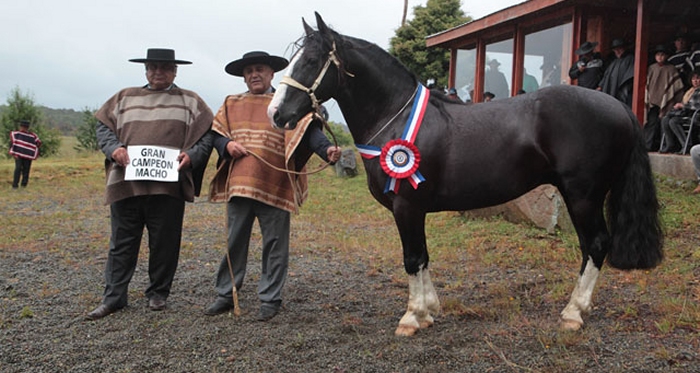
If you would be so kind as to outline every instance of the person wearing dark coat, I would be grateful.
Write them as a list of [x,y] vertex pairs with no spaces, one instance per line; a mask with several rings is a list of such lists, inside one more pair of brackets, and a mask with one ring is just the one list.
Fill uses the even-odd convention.
[[488,62],[489,69],[486,71],[484,81],[485,87],[485,91],[491,92],[496,96],[494,97],[499,99],[506,98],[510,96],[510,92],[509,88],[508,83],[504,74],[498,70],[501,64],[495,59],[493,59]]
[[[149,48],[146,58],[129,59],[135,63],[143,63],[148,84],[142,86],[125,88],[116,93],[95,113],[97,142],[105,156],[105,172],[106,180],[105,203],[110,206],[111,233],[104,274],[105,285],[101,304],[85,316],[89,320],[101,319],[127,306],[129,294],[129,284],[136,270],[144,229],[148,230],[148,274],[149,284],[145,291],[149,309],[156,311],[164,311],[176,273],[180,251],[185,203],[193,201],[200,191],[202,179],[212,150],[213,137],[208,135],[214,115],[201,97],[192,91],[181,88],[174,83],[180,65],[189,65],[190,61],[175,59],[175,51],[171,49]],[[174,161],[165,154],[176,154]]]
[[611,45],[615,58],[605,70],[603,77],[599,84],[597,89],[614,97],[631,108],[632,104],[632,95],[634,75],[634,56],[627,52],[627,45],[625,41],[621,39],[614,39]]
[[603,75],[604,69],[603,62],[599,53],[594,53],[594,49],[599,43],[586,41],[574,53],[579,56],[579,60],[569,69],[569,76],[572,80],[576,80],[579,86],[591,89],[596,89]]

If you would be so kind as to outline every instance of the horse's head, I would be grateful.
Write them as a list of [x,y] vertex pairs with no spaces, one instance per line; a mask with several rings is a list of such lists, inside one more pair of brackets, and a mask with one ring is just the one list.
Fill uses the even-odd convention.
[[312,111],[319,111],[320,104],[332,97],[339,83],[339,74],[342,69],[336,48],[336,40],[338,35],[327,26],[319,14],[315,12],[318,30],[314,30],[302,19],[306,35],[302,46],[293,57],[268,108],[268,115],[275,127],[293,129],[299,120]]

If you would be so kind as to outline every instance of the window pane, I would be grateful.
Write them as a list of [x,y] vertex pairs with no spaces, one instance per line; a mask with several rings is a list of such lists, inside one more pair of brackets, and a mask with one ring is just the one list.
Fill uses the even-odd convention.
[[511,80],[512,76],[513,46],[513,40],[510,39],[499,42],[486,45],[486,62],[484,80],[484,91],[493,93],[495,95],[494,99],[498,99],[510,97],[510,88],[512,84]]
[[[534,77],[538,87],[542,87],[561,84],[569,84],[568,75],[568,70],[571,64],[571,40],[572,26],[570,22],[562,25],[529,34],[525,36],[525,41],[524,74],[523,89],[530,91],[526,85],[526,80],[530,80],[527,75]],[[530,84],[529,89],[535,86]]]
[[457,51],[455,75],[455,87],[457,90],[458,95],[463,101],[468,102],[472,101],[473,97],[473,91],[476,67],[476,49],[471,49],[465,50],[461,49]]

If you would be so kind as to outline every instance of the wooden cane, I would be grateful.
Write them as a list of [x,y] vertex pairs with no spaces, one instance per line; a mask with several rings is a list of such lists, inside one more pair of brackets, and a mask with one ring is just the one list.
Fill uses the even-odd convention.
[[229,253],[227,249],[226,256],[230,275],[232,284],[232,294],[234,305],[234,315],[236,316],[240,316],[241,312],[238,301],[237,292],[232,266]]
[[[234,306],[234,316],[240,316],[241,312],[238,301],[237,292],[230,256],[228,246],[227,244],[226,257],[229,271],[232,285],[232,295]],[[230,176],[233,166],[233,159],[229,164],[229,170],[226,176],[226,191],[227,197],[229,190],[229,180]],[[227,223],[227,233],[228,231],[228,225],[229,219],[226,219]]]

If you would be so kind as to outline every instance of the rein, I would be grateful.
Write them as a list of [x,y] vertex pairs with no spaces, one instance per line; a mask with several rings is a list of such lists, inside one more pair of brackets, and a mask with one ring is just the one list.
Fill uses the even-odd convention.
[[384,125],[372,136],[365,142],[369,144],[381,133],[399,116],[414,99],[414,98],[420,87],[420,85],[418,85],[411,96],[408,99],[401,109]]
[[[267,166],[277,171],[289,174],[300,175],[309,175],[314,174],[320,172],[329,166],[330,162],[324,161],[322,165],[317,169],[310,171],[303,172],[295,171],[284,168],[278,167],[272,164],[266,160],[260,155],[247,149],[247,154],[251,155],[260,161]],[[320,120],[323,125],[324,129],[328,131],[333,139],[334,146],[338,147],[337,139],[324,117],[317,112],[314,112],[313,116]]]

